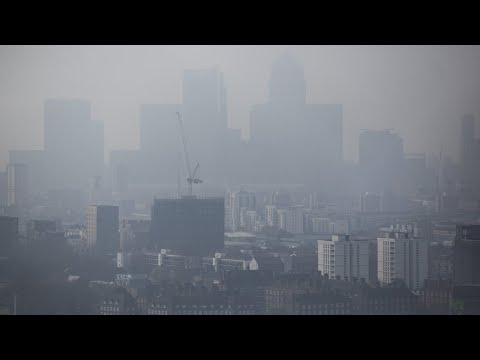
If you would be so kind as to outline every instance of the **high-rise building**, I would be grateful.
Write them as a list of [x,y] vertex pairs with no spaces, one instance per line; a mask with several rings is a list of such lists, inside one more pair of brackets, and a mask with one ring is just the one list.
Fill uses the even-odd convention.
[[128,169],[128,165],[124,164],[118,164],[114,166],[113,177],[113,192],[118,196],[122,196],[122,194],[125,194],[128,190],[129,179],[128,178],[129,174]]
[[225,150],[228,145],[226,136],[228,127],[226,104],[226,90],[223,78],[223,74],[218,68],[184,70],[183,82],[183,112],[185,129],[191,151],[201,164],[201,172],[212,182],[224,181],[225,167],[229,159]]
[[7,172],[0,172],[0,207],[5,206],[8,204],[8,181]]
[[7,164],[7,171],[8,201],[8,205],[13,206],[24,206],[27,200],[28,194],[29,183],[28,174],[28,167],[24,164]]
[[480,195],[480,190],[477,184],[480,179],[479,161],[480,153],[480,140],[475,138],[475,120],[474,116],[470,114],[467,114],[462,117],[461,121],[460,156],[460,179],[462,186],[462,195],[467,198],[475,197],[476,200]]
[[397,280],[403,280],[408,288],[412,290],[418,290],[423,288],[424,282],[428,275],[428,245],[424,238],[414,238],[406,231],[395,230],[392,228],[385,230],[377,240],[378,268],[378,281],[383,285],[390,284]]
[[0,216],[0,257],[8,257],[11,253],[18,240],[19,227],[18,218],[16,217]]
[[454,240],[453,254],[454,270],[454,282],[456,285],[469,284],[480,284],[480,225],[457,225],[456,236]]
[[323,275],[327,275],[332,279],[336,279],[350,281],[354,278],[369,281],[370,277],[370,267],[369,256],[370,242],[365,240],[351,240],[349,235],[332,235],[332,240],[318,240],[318,269]]
[[343,151],[342,106],[334,104],[306,104],[306,84],[303,67],[290,52],[285,52],[273,63],[270,81],[270,97],[267,103],[253,106],[250,116],[250,152],[249,167],[254,169],[251,179],[257,182],[270,183],[306,183],[313,184],[315,179],[315,186],[332,185],[343,158]]
[[101,205],[92,205],[87,207],[86,216],[86,238],[88,245],[95,253],[103,255],[108,254],[113,254],[117,252],[120,246],[119,233],[119,209],[117,206]]
[[256,198],[255,193],[242,190],[237,192],[227,192],[226,201],[226,209],[225,213],[226,217],[225,221],[226,228],[229,231],[236,231],[242,228],[241,223],[241,215],[242,211],[256,211]]
[[151,216],[151,241],[159,249],[171,249],[184,255],[201,256],[206,255],[224,248],[224,198],[219,198],[197,199],[196,197],[185,196],[179,199],[156,199],[152,207]]
[[398,190],[397,186],[402,173],[403,161],[403,140],[399,135],[388,130],[377,131],[371,130],[366,130],[360,133],[359,142],[359,166],[362,183],[361,184],[363,191],[382,193],[387,190],[389,191]]
[[44,139],[46,172],[49,176],[48,183],[49,188],[61,188],[68,184],[72,187],[83,186],[87,185],[89,178],[102,175],[104,170],[104,132],[102,123],[91,121],[91,103],[85,100],[75,99],[50,99],[45,102],[44,113]]
[[293,206],[285,211],[285,231],[294,234],[303,234],[304,230],[303,228],[304,222],[303,215],[304,209],[303,211],[303,206]]
[[143,179],[142,183],[174,183],[176,174],[179,164],[179,152],[182,156],[182,145],[176,112],[183,112],[183,107],[179,104],[142,104],[140,110],[140,151],[141,155],[136,164],[127,164],[133,169],[139,167]]

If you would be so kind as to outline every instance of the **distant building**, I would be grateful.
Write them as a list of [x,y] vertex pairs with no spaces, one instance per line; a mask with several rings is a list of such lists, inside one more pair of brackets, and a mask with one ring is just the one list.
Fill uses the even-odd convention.
[[480,284],[480,225],[457,225],[457,233],[453,245],[454,281],[455,285],[461,285]]
[[91,103],[85,100],[77,99],[50,99],[45,102],[44,109],[44,128],[45,166],[43,171],[47,173],[47,184],[49,189],[56,189],[61,188],[68,184],[72,187],[83,187],[87,185],[89,178],[102,175],[104,168],[104,132],[103,123],[91,120]]
[[173,250],[185,255],[190,255],[205,256],[224,247],[224,198],[219,198],[199,199],[185,196],[179,199],[156,199],[152,207],[151,218],[151,242],[159,249],[163,248]]
[[338,165],[341,163],[343,155],[342,122],[342,106],[334,104],[306,104],[306,81],[303,67],[291,52],[287,51],[281,55],[273,62],[269,86],[270,95],[267,103],[254,105],[250,114],[250,136],[249,149],[251,153],[249,167],[253,173],[250,177],[257,182],[266,183],[304,183],[316,178],[317,185],[332,186]]
[[318,270],[324,275],[328,275],[330,279],[334,279],[350,281],[355,278],[359,280],[369,281],[370,277],[370,270],[369,253],[370,245],[368,241],[360,240],[350,240],[349,235],[332,235],[332,240],[318,240]]
[[396,185],[402,173],[403,161],[403,140],[399,135],[388,130],[382,130],[378,131],[372,130],[365,130],[361,132],[359,139],[359,166],[362,184],[361,184],[363,191],[382,193],[386,191],[400,190]]
[[406,287],[372,287],[366,286],[359,289],[357,296],[354,297],[354,315],[416,315],[418,312],[419,297]]
[[7,173],[8,181],[7,179],[8,193],[8,206],[24,206],[26,202],[28,194],[28,187],[29,183],[28,174],[28,167],[24,164],[7,164]]
[[10,256],[12,252],[18,241],[19,231],[19,227],[18,218],[16,217],[0,216],[0,257],[6,257]]
[[8,181],[7,172],[0,172],[0,207],[5,206],[8,204]]
[[425,239],[411,238],[408,232],[396,231],[392,229],[384,232],[382,236],[377,239],[378,247],[378,281],[384,285],[393,283],[397,279],[402,279],[410,290],[418,290],[422,288],[428,275],[428,246]]
[[376,213],[381,212],[382,199],[380,194],[365,192],[367,193],[365,193],[361,195],[360,206],[360,210],[361,212],[365,212]]
[[254,270],[271,271],[274,273],[284,273],[284,265],[280,258],[280,257],[271,256],[263,255],[255,255],[252,259],[249,264],[249,270]]
[[419,303],[422,313],[436,315],[449,315],[451,311],[453,284],[451,279],[446,280],[444,279],[427,279],[423,289],[419,291]]
[[117,206],[99,205],[92,205],[87,208],[86,217],[86,237],[89,247],[97,253],[102,255],[109,254],[115,254],[119,248],[119,210]]
[[295,234],[303,234],[304,230],[303,225],[304,225],[303,212],[303,206],[294,206],[285,211],[285,226],[284,230],[290,233]]
[[243,190],[236,192],[228,192],[227,194],[225,208],[226,219],[225,220],[226,229],[229,231],[248,230],[244,228],[246,227],[245,220],[242,224],[242,213],[249,211],[256,211],[256,198],[255,193],[249,192]]
[[272,227],[274,227],[278,225],[278,221],[277,210],[276,206],[270,205],[266,205],[265,208],[266,225]]
[[135,301],[132,295],[127,292],[127,290],[122,287],[116,287],[101,298],[97,310],[99,315],[136,315],[136,310]]
[[57,225],[56,221],[44,220],[32,220],[27,223],[26,234],[27,244],[32,245],[39,242],[44,241],[50,241],[59,240],[63,238],[65,241],[65,237],[63,232],[57,232]]

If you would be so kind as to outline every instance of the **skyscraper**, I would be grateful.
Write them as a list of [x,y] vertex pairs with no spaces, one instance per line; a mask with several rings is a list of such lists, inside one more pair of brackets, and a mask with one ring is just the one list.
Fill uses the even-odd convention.
[[[254,105],[250,115],[250,162],[249,166],[254,175],[244,181],[253,181],[261,183],[314,183],[318,186],[331,184],[343,159],[342,124],[342,106],[331,104],[306,104],[306,82],[302,65],[288,52],[281,55],[272,65],[272,71],[269,84],[270,88],[270,94],[268,102],[264,104]],[[323,184],[318,183],[319,178]]]
[[396,181],[402,173],[403,159],[403,140],[398,134],[390,132],[390,130],[382,130],[378,131],[370,130],[366,130],[361,132],[359,139],[359,166],[362,183],[362,191],[367,191],[381,193],[393,190]]
[[224,248],[224,198],[216,198],[200,199],[185,196],[179,199],[156,199],[152,207],[151,216],[151,240],[157,250],[164,249],[169,249],[177,251],[183,255],[204,256]]
[[113,254],[117,252],[120,246],[119,233],[119,209],[117,206],[99,205],[92,205],[87,207],[86,216],[86,240],[91,250],[98,254],[104,255],[109,254]]
[[209,183],[224,181],[226,161],[228,161],[225,150],[228,146],[226,137],[228,125],[226,106],[226,91],[223,78],[223,74],[217,67],[208,69],[185,70],[183,82],[183,113],[185,129],[188,140],[191,156],[199,161],[201,172]]
[[28,194],[28,187],[29,183],[28,176],[28,167],[24,164],[7,164],[7,171],[8,201],[8,206],[24,206],[26,202]]
[[46,159],[46,171],[49,176],[48,182],[49,188],[60,188],[68,184],[72,187],[86,186],[90,177],[102,175],[104,163],[104,132],[102,123],[91,121],[91,103],[85,100],[77,99],[50,99],[45,102],[44,113],[44,143]]

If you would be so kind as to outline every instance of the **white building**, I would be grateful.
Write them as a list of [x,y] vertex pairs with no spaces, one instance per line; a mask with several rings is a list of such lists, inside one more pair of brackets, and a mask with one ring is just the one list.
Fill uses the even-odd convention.
[[241,219],[241,214],[242,210],[247,211],[252,211],[256,210],[256,198],[255,193],[242,190],[237,192],[228,192],[226,197],[225,204],[225,228],[229,231],[237,231],[242,228]]
[[332,240],[318,240],[318,269],[323,275],[328,274],[330,279],[350,280],[354,278],[360,279],[369,280],[369,242],[362,240],[350,240],[349,235],[332,235]]
[[382,236],[377,239],[378,278],[379,282],[383,285],[392,283],[396,279],[402,279],[411,290],[421,289],[428,274],[428,267],[427,244],[424,239],[414,238],[410,238],[408,232],[400,231],[394,231],[392,227],[390,231],[384,232]]
[[338,234],[343,235],[351,233],[350,232],[349,220],[335,220],[330,223],[330,231],[328,231],[332,234]]
[[278,221],[276,220],[278,219],[277,214],[277,210],[276,206],[271,205],[267,205],[266,207],[265,205],[265,211],[266,225],[272,227],[277,226]]
[[276,210],[277,216],[276,214],[277,224],[278,228],[286,231],[286,214],[287,210],[285,209],[278,209]]

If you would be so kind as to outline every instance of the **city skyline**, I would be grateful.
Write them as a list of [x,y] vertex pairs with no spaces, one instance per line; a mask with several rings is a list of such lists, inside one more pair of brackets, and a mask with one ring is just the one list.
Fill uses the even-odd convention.
[[[474,46],[136,46],[1,46],[0,53],[5,61],[0,73],[2,81],[1,114],[5,120],[1,124],[0,134],[4,134],[0,143],[0,164],[7,164],[9,150],[31,149],[37,150],[43,147],[43,102],[50,98],[81,98],[92,102],[92,120],[103,122],[105,127],[105,153],[107,162],[109,152],[116,149],[137,149],[140,145],[140,106],[145,103],[166,104],[181,104],[182,78],[185,70],[217,67],[223,74],[225,80],[228,125],[232,128],[241,128],[244,140],[249,136],[250,113],[255,105],[269,101],[268,87],[273,61],[288,49],[305,69],[307,104],[342,104],[344,109],[343,122],[343,159],[349,162],[358,160],[358,135],[362,128],[382,129],[394,128],[404,140],[406,152],[438,153],[442,144],[445,152],[457,160],[459,155],[459,123],[463,114],[470,113],[478,119],[478,109],[476,95],[479,91],[480,81],[472,71],[480,54],[479,48]],[[26,125],[32,131],[20,132]]]

